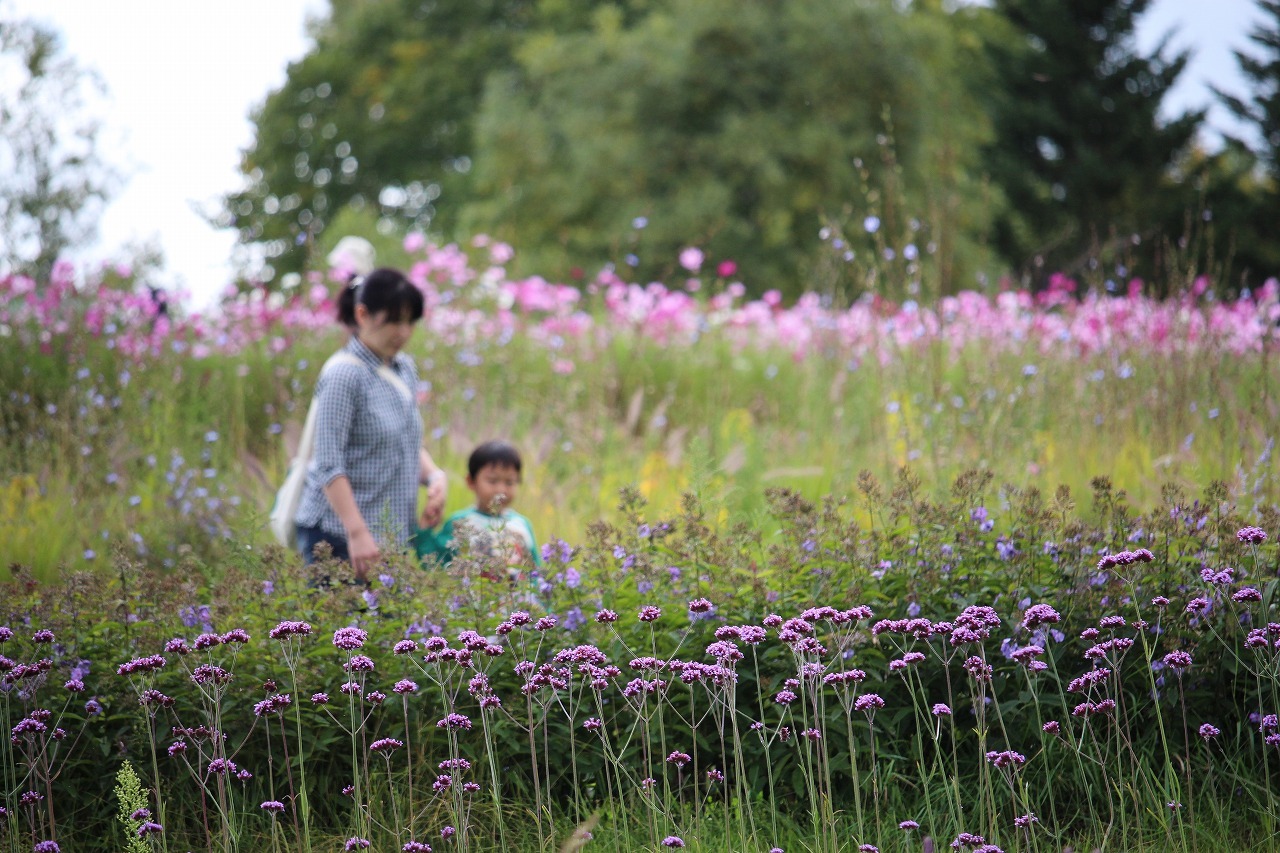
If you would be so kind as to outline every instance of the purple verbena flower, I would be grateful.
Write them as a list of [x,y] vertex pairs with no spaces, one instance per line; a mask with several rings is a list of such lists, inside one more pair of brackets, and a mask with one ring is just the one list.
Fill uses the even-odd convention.
[[1258,527],[1251,526],[1247,526],[1237,531],[1237,538],[1241,543],[1259,544],[1263,542],[1267,539],[1267,533]]
[[455,713],[451,713],[437,722],[437,727],[454,730],[470,730],[472,726],[471,720],[467,717],[461,714]]
[[333,636],[333,645],[341,650],[352,651],[363,647],[368,638],[367,632],[361,629],[349,626],[336,630]]
[[861,711],[865,711],[869,714],[885,706],[885,702],[878,694],[872,693],[868,693],[860,696],[855,700],[854,706],[854,710]]
[[309,623],[302,621],[282,621],[269,632],[269,638],[281,640],[291,636],[304,636],[312,633],[312,627]]
[[374,741],[370,746],[370,751],[379,754],[389,754],[395,750],[404,747],[403,742],[393,738],[388,737]]

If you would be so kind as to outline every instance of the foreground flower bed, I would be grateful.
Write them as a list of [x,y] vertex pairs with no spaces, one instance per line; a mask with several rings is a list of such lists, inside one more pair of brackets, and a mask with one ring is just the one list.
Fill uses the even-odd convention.
[[[717,531],[691,496],[678,517],[647,519],[634,495],[626,495],[617,525],[598,524],[582,547],[550,542],[546,575],[527,588],[489,582],[486,562],[464,556],[446,573],[394,562],[370,588],[343,585],[338,567],[321,568],[338,586],[320,590],[278,551],[242,558],[208,579],[140,572],[119,554],[117,578],[75,575],[52,587],[18,578],[3,591],[9,618],[3,636],[4,828],[9,849],[111,849],[113,834],[146,848],[462,850],[684,847],[711,850],[1046,850],[1091,843],[1106,849],[1210,849],[1230,836],[1265,847],[1275,831],[1280,623],[1275,614],[1276,554],[1261,528],[1243,524],[1219,489],[1194,502],[1169,489],[1167,506],[1137,516],[1100,480],[1090,521],[1076,516],[1066,494],[1007,493],[989,509],[976,475],[942,505],[914,501],[906,478],[889,491],[867,479],[862,494],[883,524],[864,529],[836,501],[816,506],[785,490],[769,495],[780,534],[765,541],[747,524]],[[109,792],[124,761],[142,780]]]

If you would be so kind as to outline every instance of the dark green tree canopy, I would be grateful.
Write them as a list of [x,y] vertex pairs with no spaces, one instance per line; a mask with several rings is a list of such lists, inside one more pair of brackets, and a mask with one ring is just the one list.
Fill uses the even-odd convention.
[[1077,270],[1112,242],[1154,236],[1150,199],[1164,184],[1169,169],[1186,150],[1204,116],[1200,111],[1164,123],[1158,117],[1161,102],[1186,65],[1187,53],[1168,56],[1164,42],[1148,56],[1137,52],[1134,37],[1136,21],[1150,4],[1149,0],[996,0],[992,13],[1002,18],[994,28],[1008,27],[1008,37],[990,39],[990,55],[1000,84],[989,91],[996,138],[987,151],[989,172],[1011,202],[1008,214],[1000,219],[995,237],[1007,261],[1022,269]]
[[[243,161],[247,187],[227,198],[219,222],[239,229],[241,243],[260,246],[276,272],[304,267],[317,237],[342,208],[373,208],[396,227],[426,227],[449,236],[459,228],[494,231],[519,243],[523,255],[545,272],[621,258],[635,248],[652,274],[693,241],[777,284],[814,265],[822,220],[872,212],[891,222],[948,217],[948,238],[938,242],[951,261],[964,255],[974,222],[985,225],[990,200],[969,186],[985,121],[965,82],[978,64],[978,41],[957,39],[956,17],[926,3],[906,13],[889,3],[645,0],[631,2],[335,0],[330,17],[317,25],[315,50],[290,68],[287,82],[256,113],[257,140]],[[630,246],[635,218],[648,217],[642,246]],[[901,178],[892,194],[884,189],[890,171]],[[885,156],[888,129],[892,128],[893,151]]]
[[[465,224],[489,229],[522,247],[538,270],[563,271],[568,265],[633,257],[641,276],[669,272],[682,245],[698,244],[714,258],[734,259],[756,286],[793,290],[826,250],[817,238],[825,217],[862,219],[873,210],[882,219],[927,218],[943,209],[932,202],[955,188],[955,171],[973,173],[981,121],[966,92],[951,22],[941,25],[941,12],[900,12],[888,4],[831,3],[827,0],[671,0],[629,26],[615,10],[601,8],[591,30],[530,37],[517,52],[518,67],[492,77],[478,122],[475,199],[467,206]],[[883,190],[894,169],[901,183],[893,199]],[[885,152],[890,127],[895,145]],[[867,201],[868,182],[877,194]]]
[[[1160,104],[1187,64],[1187,53],[1137,50],[1134,28],[1152,0],[995,0],[990,4],[921,0],[331,0],[330,15],[315,24],[315,47],[256,112],[257,139],[244,158],[245,187],[227,198],[218,219],[279,274],[318,262],[334,221],[392,245],[410,227],[450,240],[485,230],[518,246],[521,271],[560,276],[613,261],[638,280],[672,275],[681,248],[697,245],[712,261],[733,260],[749,289],[818,290],[849,298],[866,289],[906,297],[981,285],[1010,267],[1029,278],[1107,270],[1173,282],[1202,239],[1217,264],[1244,257],[1253,270],[1270,265],[1249,217],[1275,210],[1241,143],[1221,158],[1192,148],[1202,111],[1162,120]],[[1263,25],[1252,36],[1261,51],[1240,57],[1255,87],[1248,97],[1225,98],[1272,146],[1258,155],[1274,170],[1280,52],[1276,25]],[[1273,20],[1280,16],[1280,0],[1258,0]]]
[[276,271],[299,270],[306,264],[313,240],[344,205],[372,206],[402,227],[451,227],[447,212],[455,210],[467,188],[474,155],[474,122],[488,75],[511,66],[513,50],[523,36],[541,25],[569,28],[584,25],[593,2],[514,0],[332,0],[330,15],[314,25],[315,49],[289,68],[286,84],[270,95],[255,115],[255,143],[243,158],[246,188],[227,197],[216,223],[238,229],[241,243],[261,245]]
[[[1237,118],[1252,126],[1257,135],[1257,154],[1274,181],[1280,181],[1280,0],[1255,0],[1262,18],[1249,35],[1252,50],[1246,51],[1236,50],[1234,55],[1242,73],[1249,84],[1249,94],[1243,98],[1215,88],[1217,96]],[[1245,146],[1249,143],[1235,140]]]

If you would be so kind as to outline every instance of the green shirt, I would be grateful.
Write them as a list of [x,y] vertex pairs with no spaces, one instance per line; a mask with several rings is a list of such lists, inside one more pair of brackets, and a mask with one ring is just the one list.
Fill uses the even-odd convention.
[[475,506],[452,514],[437,530],[419,530],[414,544],[420,558],[435,557],[443,566],[459,555],[476,557],[504,558],[508,568],[541,567],[542,560],[531,525],[527,518],[511,509],[505,509],[498,515],[483,513]]

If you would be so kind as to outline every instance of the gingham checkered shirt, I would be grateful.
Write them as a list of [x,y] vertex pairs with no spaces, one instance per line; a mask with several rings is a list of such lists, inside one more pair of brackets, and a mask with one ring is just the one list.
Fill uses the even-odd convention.
[[419,476],[419,450],[424,426],[416,402],[418,377],[412,358],[398,353],[389,365],[410,391],[409,398],[377,372],[382,361],[353,335],[344,350],[359,359],[360,364],[339,362],[324,370],[315,388],[316,416],[314,452],[308,466],[306,484],[295,520],[301,526],[318,526],[328,533],[345,538],[347,532],[322,489],[340,476],[348,477],[360,513],[379,544],[402,547],[415,531]]

